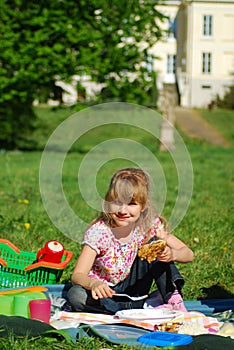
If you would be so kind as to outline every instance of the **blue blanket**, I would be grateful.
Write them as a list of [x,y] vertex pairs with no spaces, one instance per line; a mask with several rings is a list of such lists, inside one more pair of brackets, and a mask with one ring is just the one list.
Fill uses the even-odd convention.
[[[234,311],[234,298],[230,299],[224,299],[202,300],[189,300],[184,302],[186,307],[188,311],[197,311],[202,313],[207,316],[212,314],[215,313],[222,312],[227,310],[231,310]],[[58,297],[67,299],[67,292],[71,286],[72,285],[66,284],[57,284],[55,285],[45,285],[46,288],[48,288],[48,292],[45,293],[50,293]]]
[[[207,316],[214,314],[212,313],[217,313],[222,312],[227,310],[231,310],[234,311],[234,298],[230,298],[232,299],[226,299],[194,300],[188,300],[184,301],[184,303],[188,311],[197,311],[202,313]],[[72,286],[69,284],[55,284],[53,285],[45,285],[45,286],[48,290],[48,291],[44,293],[48,295],[52,293],[55,297],[67,299],[67,293],[69,289]],[[11,290],[9,289],[1,289],[2,291],[5,290]]]

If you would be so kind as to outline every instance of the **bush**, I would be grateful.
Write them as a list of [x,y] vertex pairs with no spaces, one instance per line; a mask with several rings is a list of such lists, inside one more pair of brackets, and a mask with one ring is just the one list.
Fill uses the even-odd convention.
[[30,149],[35,147],[35,142],[30,141],[28,137],[34,129],[34,124],[36,120],[36,116],[33,110],[32,104],[24,103],[20,100],[16,98],[13,100],[5,101],[1,103],[0,110],[0,122],[1,126],[0,141],[0,148],[5,149]]
[[220,108],[229,109],[234,109],[234,85],[230,86],[224,95],[225,96],[221,99],[219,95],[217,95],[215,100],[211,102],[211,103]]

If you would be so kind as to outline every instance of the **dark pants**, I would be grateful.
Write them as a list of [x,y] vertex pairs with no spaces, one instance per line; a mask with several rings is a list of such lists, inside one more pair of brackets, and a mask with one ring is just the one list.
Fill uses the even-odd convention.
[[[111,288],[117,292],[115,293],[124,293],[133,296],[139,296],[148,294],[154,280],[162,297],[165,304],[173,293],[175,289],[178,289],[180,293],[184,284],[184,280],[174,263],[167,263],[159,262],[156,260],[149,264],[146,260],[140,260],[140,258],[136,257],[131,269],[129,276]],[[125,298],[119,298],[115,297],[111,298],[105,298],[94,300],[91,295],[91,291],[85,289],[79,285],[74,285],[68,292],[68,299],[75,311],[100,312],[114,313],[120,310],[132,308],[142,308],[145,300],[135,301]]]

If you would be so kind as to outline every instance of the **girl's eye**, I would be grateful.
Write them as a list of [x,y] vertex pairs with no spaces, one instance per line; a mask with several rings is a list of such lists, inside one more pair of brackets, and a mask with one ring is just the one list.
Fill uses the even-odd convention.
[[120,201],[116,200],[114,200],[113,203],[114,205],[121,206],[122,204]]
[[128,204],[131,205],[137,205],[137,202],[133,201],[132,201]]

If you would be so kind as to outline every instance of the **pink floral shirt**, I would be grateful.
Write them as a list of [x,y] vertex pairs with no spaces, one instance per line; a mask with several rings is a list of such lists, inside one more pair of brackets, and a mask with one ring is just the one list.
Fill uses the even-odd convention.
[[161,223],[160,219],[156,218],[149,235],[145,233],[140,226],[136,227],[133,231],[131,237],[127,243],[122,243],[117,239],[115,237],[109,226],[108,226],[101,220],[92,225],[86,232],[84,236],[83,245],[88,245],[97,252],[97,255],[91,271],[90,270],[89,277],[98,279],[105,282],[111,286],[115,285],[126,278],[129,275],[132,264],[137,255],[138,248],[140,247],[145,240],[147,236],[151,238],[156,235],[157,232]]

